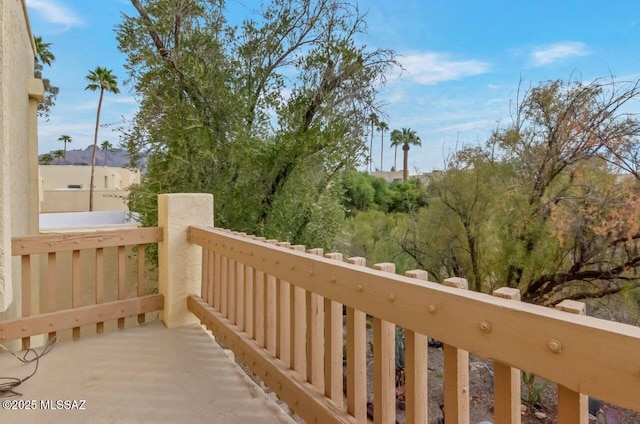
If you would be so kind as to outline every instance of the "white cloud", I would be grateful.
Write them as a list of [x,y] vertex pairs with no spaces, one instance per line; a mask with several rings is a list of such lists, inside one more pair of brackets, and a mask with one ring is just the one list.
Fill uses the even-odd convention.
[[564,58],[575,56],[584,56],[590,54],[585,44],[581,42],[567,41],[569,42],[561,42],[539,47],[533,50],[530,56],[531,61],[533,66],[536,67],[547,65]]
[[82,24],[82,20],[65,6],[53,0],[27,0],[28,7],[38,12],[46,22],[58,24],[62,24],[68,27]]
[[450,55],[443,53],[429,52],[425,53],[408,55],[400,58],[399,60],[408,73],[407,78],[420,84],[427,85],[435,85],[441,82],[459,80],[469,76],[483,74],[489,71],[490,67],[489,63],[476,60],[458,60],[450,59]]
[[478,120],[461,123],[435,128],[431,131],[435,133],[444,132],[452,132],[467,131],[481,129],[490,129],[495,126],[495,121],[490,119],[480,119]]

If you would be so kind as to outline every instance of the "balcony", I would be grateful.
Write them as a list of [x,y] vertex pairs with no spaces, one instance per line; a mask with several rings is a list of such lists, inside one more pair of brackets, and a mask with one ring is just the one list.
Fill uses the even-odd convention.
[[[396,422],[395,326],[405,328],[405,376],[406,422],[434,422],[441,411],[428,410],[427,335],[444,342],[444,414],[447,422],[469,423],[469,352],[494,362],[494,423],[520,423],[520,369],[558,384],[558,423],[588,423],[587,395],[640,412],[640,328],[585,316],[582,303],[564,302],[554,309],[521,303],[516,289],[499,289],[493,296],[466,291],[466,280],[452,277],[441,284],[427,281],[425,271],[412,270],[405,276],[395,275],[393,265],[385,262],[367,269],[365,258],[342,259],[341,255],[211,227],[211,197],[169,194],[159,198],[159,228],[30,237],[12,240],[13,255],[22,257],[22,318],[0,323],[0,343],[21,339],[23,348],[61,334],[63,340],[39,361],[38,372],[14,390],[24,395],[10,400],[87,399],[85,411],[0,411],[0,419],[15,422],[95,422],[252,422],[285,422],[289,419],[245,375],[197,323],[201,323],[212,335],[300,417],[310,423]],[[155,277],[145,264],[145,245],[158,243],[158,294],[154,293]],[[1,355],[2,375],[27,376],[12,356]],[[372,322],[373,381],[367,382],[367,319]],[[367,383],[373,383],[373,396],[367,396]],[[150,320],[159,312],[164,324]]]

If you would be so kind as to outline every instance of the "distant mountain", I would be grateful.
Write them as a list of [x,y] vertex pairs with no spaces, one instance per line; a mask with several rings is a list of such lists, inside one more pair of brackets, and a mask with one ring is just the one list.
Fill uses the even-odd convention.
[[[67,161],[67,165],[87,166],[91,165],[93,146],[89,146],[83,150],[79,149],[67,150],[66,155]],[[108,150],[106,165],[114,167],[128,167],[129,163],[129,159],[126,150],[121,148],[113,148]],[[96,153],[96,166],[105,166],[105,151],[99,148]],[[143,174],[146,169],[146,157],[143,157],[138,167]],[[58,165],[58,161],[55,157],[51,165]],[[60,165],[64,164],[64,159],[60,158]],[[42,153],[38,158],[39,162],[43,155]],[[49,152],[53,158],[53,151]]]

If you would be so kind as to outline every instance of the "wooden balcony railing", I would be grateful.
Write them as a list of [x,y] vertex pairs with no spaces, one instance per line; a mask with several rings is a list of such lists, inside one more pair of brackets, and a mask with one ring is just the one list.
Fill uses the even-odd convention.
[[[117,320],[119,329],[125,325],[125,317],[138,315],[138,322],[144,322],[145,313],[157,311],[163,308],[163,296],[159,294],[146,294],[148,280],[145,264],[145,245],[162,241],[162,231],[159,227],[138,229],[43,235],[16,238],[12,239],[12,256],[21,256],[22,294],[22,318],[0,322],[0,342],[22,338],[23,349],[30,347],[30,336],[46,334],[53,338],[57,331],[71,328],[74,339],[80,336],[80,326],[96,323],[96,332],[103,332],[104,321]],[[39,278],[34,278],[34,272],[39,272]],[[105,269],[105,263],[109,265],[109,269]]]
[[[425,271],[409,271],[406,276],[395,275],[393,264],[377,264],[371,269],[366,267],[364,258],[350,258],[343,262],[341,255],[282,243],[213,228],[189,227],[189,242],[202,246],[202,293],[188,296],[188,308],[244,363],[299,415],[308,422],[344,423],[367,422],[365,321],[368,314],[373,320],[374,377],[373,412],[375,423],[394,423],[396,419],[394,364],[395,346],[394,329],[397,324],[405,329],[406,367],[406,422],[427,423],[427,335],[444,342],[444,380],[446,422],[469,423],[469,352],[494,360],[495,423],[520,423],[520,369],[558,383],[558,423],[583,423],[587,421],[586,394],[619,406],[640,411],[640,328],[583,316],[577,302],[563,303],[559,310],[518,302],[519,292],[503,288],[491,296],[467,291],[464,278],[452,278],[441,284],[427,282]],[[346,397],[343,393],[343,362],[346,369]]]

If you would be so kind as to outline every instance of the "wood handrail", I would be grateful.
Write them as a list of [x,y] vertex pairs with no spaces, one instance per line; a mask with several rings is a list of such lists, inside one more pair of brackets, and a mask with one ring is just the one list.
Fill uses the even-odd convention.
[[12,256],[78,250],[82,249],[99,248],[134,245],[161,242],[163,239],[163,233],[162,228],[154,227],[148,228],[128,229],[75,233],[44,234],[40,235],[20,237],[12,238]]
[[295,251],[212,228],[190,227],[189,240],[229,259],[332,300],[421,334],[427,334],[450,345],[537,375],[555,382],[577,392],[584,393],[626,408],[638,410],[637,400],[640,396],[639,371],[640,367],[640,328],[590,317],[569,314],[540,306],[511,301],[479,293],[470,292],[361,267]]

